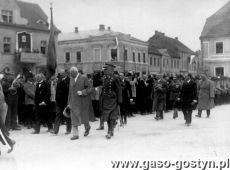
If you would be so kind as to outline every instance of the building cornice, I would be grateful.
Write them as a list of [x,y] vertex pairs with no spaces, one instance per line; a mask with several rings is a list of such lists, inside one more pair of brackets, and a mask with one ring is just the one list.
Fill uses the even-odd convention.
[[[27,25],[23,25],[17,24],[6,23],[0,22],[0,27],[2,26],[8,28],[24,29],[28,30],[41,32],[50,33],[50,31],[47,27],[47,29],[35,27]],[[59,34],[61,32],[59,31],[55,31],[55,34]]]

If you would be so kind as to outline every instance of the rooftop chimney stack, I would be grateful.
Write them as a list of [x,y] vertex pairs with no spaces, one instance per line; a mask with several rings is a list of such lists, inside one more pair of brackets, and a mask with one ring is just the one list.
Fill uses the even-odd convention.
[[160,32],[156,30],[155,33],[156,35],[165,36],[165,33]]
[[111,31],[111,27],[109,25],[108,30],[109,31]]
[[75,33],[78,33],[78,27],[75,27]]
[[176,40],[178,40],[178,37],[175,37]]
[[105,25],[101,24],[99,26],[99,30],[102,31],[106,30],[105,29]]

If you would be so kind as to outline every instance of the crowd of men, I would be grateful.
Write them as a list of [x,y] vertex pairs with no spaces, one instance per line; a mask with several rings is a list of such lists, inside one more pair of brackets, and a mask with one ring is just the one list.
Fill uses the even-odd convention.
[[[144,75],[140,76],[134,73],[119,73],[114,70],[115,66],[109,63],[107,63],[101,72],[97,72],[86,76],[74,66],[69,70],[60,70],[57,75],[48,80],[42,72],[34,76],[31,72],[25,76],[21,75],[16,77],[10,73],[4,73],[0,81],[2,94],[1,105],[5,101],[8,109],[4,119],[1,120],[1,130],[4,126],[5,137],[9,136],[9,130],[21,130],[22,126],[34,129],[33,134],[39,134],[41,125],[47,127],[47,131],[56,135],[58,134],[60,125],[66,124],[66,134],[73,134],[71,140],[79,139],[78,125],[84,124],[85,128],[84,136],[88,136],[91,128],[89,121],[95,121],[96,117],[100,118],[99,128],[96,130],[104,130],[104,123],[107,122],[108,130],[105,138],[110,139],[114,134],[114,129],[119,123],[121,127],[127,124],[127,117],[132,117],[136,114],[146,115],[156,113],[155,119],[158,121],[164,119],[164,113],[173,110],[173,118],[178,118],[178,109],[183,112],[186,126],[189,126],[192,121],[192,111],[198,109],[197,117],[201,117],[202,110],[207,110],[207,117],[210,117],[210,110],[216,105],[230,103],[230,85],[229,81],[216,81],[219,79],[211,79],[204,73],[200,75],[192,76],[191,74],[181,75]],[[3,106],[0,105],[1,109],[0,118],[2,113]]]

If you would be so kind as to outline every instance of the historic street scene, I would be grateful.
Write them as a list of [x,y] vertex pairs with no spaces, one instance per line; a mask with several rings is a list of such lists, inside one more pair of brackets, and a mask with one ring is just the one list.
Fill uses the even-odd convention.
[[156,169],[172,169],[176,170],[189,169],[230,169],[230,23],[230,0],[224,0],[107,0],[69,0],[65,1],[21,0],[0,0],[0,160],[0,170],[48,170],[78,169],[82,170],[137,169],[145,170]]

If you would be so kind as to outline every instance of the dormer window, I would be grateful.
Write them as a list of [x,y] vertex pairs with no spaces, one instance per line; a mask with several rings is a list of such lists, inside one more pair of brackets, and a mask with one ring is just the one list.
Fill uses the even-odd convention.
[[46,25],[46,22],[43,20],[39,19],[36,23]]
[[2,18],[3,22],[8,23],[12,23],[13,21],[13,12],[8,10],[2,10],[1,13]]

